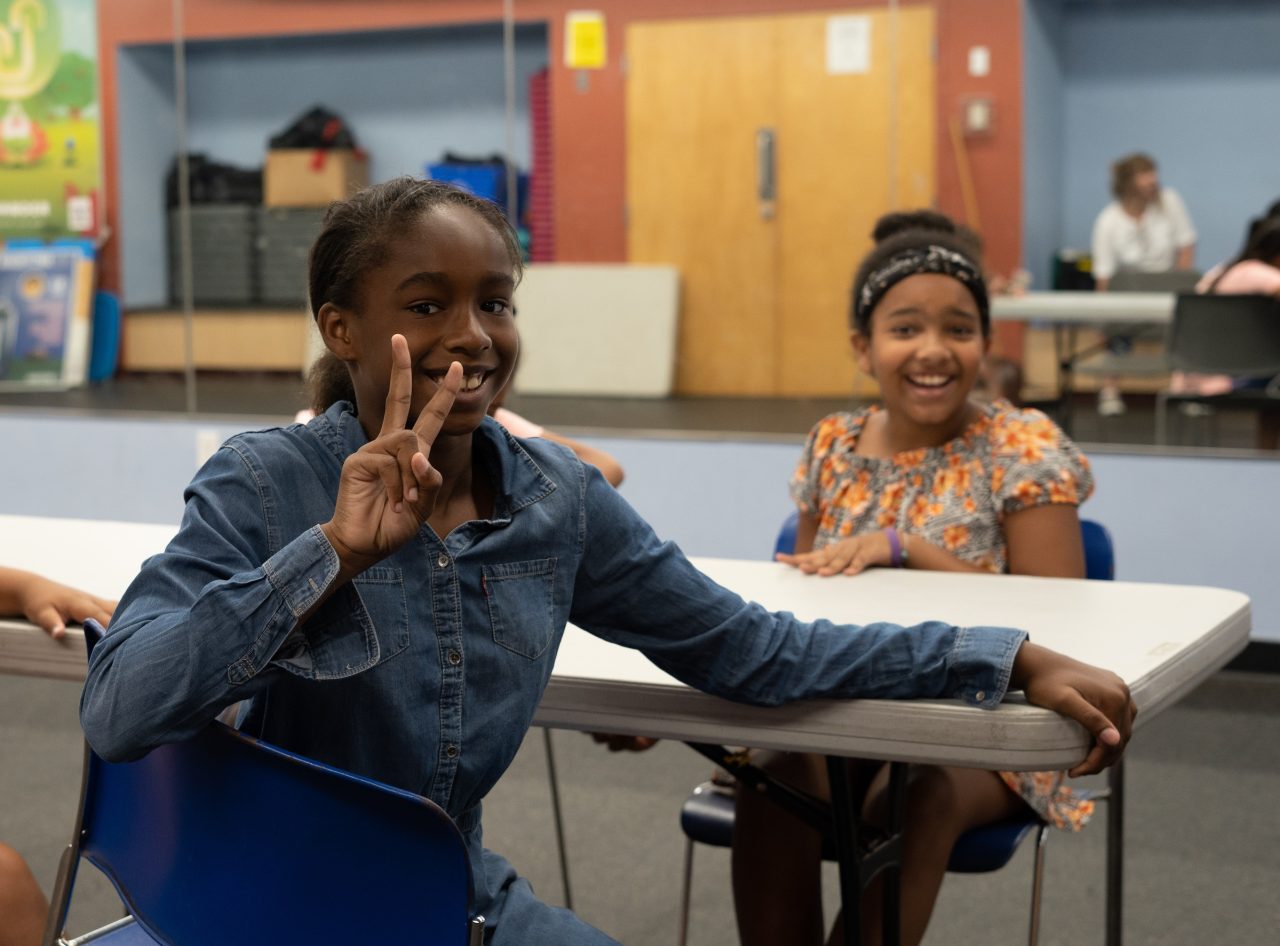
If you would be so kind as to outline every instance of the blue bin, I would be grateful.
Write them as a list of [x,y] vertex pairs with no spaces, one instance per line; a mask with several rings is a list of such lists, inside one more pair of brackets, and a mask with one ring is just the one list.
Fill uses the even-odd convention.
[[506,179],[505,168],[499,164],[472,164],[439,163],[426,165],[426,173],[428,178],[457,186],[479,197],[487,199],[501,205],[506,204]]

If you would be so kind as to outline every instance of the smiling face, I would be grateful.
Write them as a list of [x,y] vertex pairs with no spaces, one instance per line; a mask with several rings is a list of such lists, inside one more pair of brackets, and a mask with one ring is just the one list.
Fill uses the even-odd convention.
[[359,280],[356,305],[346,309],[326,302],[317,319],[327,346],[347,364],[354,385],[360,422],[371,438],[381,427],[390,377],[392,334],[399,333],[406,337],[414,373],[413,396],[407,425],[412,425],[454,360],[464,367],[464,381],[441,433],[447,435],[470,434],[482,421],[490,403],[511,377],[518,350],[518,337],[514,321],[514,265],[504,238],[472,209],[457,205],[441,205],[426,211],[399,229],[388,242],[381,263],[363,274]]
[[885,293],[871,314],[869,335],[855,330],[851,337],[860,368],[878,381],[886,411],[894,426],[918,434],[923,444],[937,445],[955,436],[964,426],[968,413],[968,399],[990,341],[983,334],[978,307],[970,291],[956,279],[943,274],[921,273],[902,279]]

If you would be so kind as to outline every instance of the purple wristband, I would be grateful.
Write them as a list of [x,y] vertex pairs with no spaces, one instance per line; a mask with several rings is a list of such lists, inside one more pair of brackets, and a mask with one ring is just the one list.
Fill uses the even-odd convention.
[[891,552],[890,563],[891,567],[900,568],[904,566],[906,559],[902,542],[896,529],[892,527],[888,527],[883,530],[889,543]]

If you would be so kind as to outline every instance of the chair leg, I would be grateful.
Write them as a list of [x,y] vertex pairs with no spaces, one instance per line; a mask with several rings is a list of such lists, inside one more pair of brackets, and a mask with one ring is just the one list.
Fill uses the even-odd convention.
[[566,909],[574,910],[570,880],[567,850],[563,825],[562,811],[553,748],[551,732],[549,728],[544,727],[543,732],[554,826],[557,840]]
[[1156,422],[1155,441],[1156,445],[1166,445],[1168,441],[1168,403],[1166,393],[1162,391],[1156,395]]
[[679,929],[678,946],[687,946],[689,921],[690,917],[693,853],[694,841],[686,836],[686,841],[681,901],[679,916]]
[[1120,946],[1122,938],[1124,836],[1124,762],[1122,758],[1108,770],[1109,793],[1108,804],[1106,877],[1107,881],[1105,946]]
[[1029,946],[1037,946],[1039,932],[1042,888],[1046,849],[1049,832],[1049,825],[1041,824],[1037,831],[1032,887],[1032,893],[1029,924]]

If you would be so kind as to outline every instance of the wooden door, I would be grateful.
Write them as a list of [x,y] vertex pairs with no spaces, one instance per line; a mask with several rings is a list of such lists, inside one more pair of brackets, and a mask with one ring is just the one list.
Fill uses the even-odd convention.
[[771,23],[763,18],[733,18],[632,25],[627,32],[628,234],[630,262],[675,264],[682,280],[676,387],[681,394],[769,394],[775,387],[778,340],[775,313],[776,228],[762,215],[757,197],[756,134],[775,120],[777,109],[775,45]]
[[[847,302],[854,266],[867,248],[873,220],[890,208],[929,206],[933,196],[933,13],[931,7],[909,7],[892,16],[887,10],[860,8],[870,27],[869,70],[856,74],[829,74],[826,53],[827,26],[833,13],[635,23],[627,32],[629,257],[634,262],[668,262],[680,268],[683,287],[677,387],[679,393],[717,395],[841,395],[855,390],[854,367],[847,339]],[[757,136],[763,129],[773,133],[775,194],[772,202],[760,200]]]

